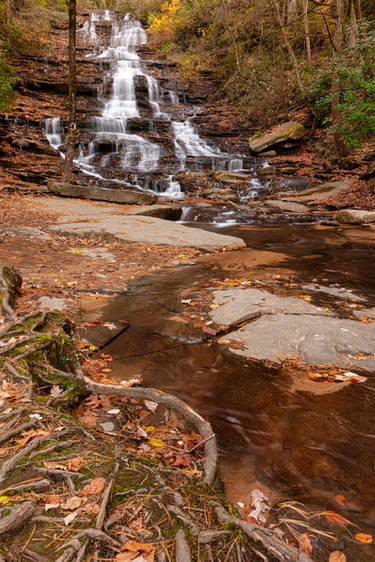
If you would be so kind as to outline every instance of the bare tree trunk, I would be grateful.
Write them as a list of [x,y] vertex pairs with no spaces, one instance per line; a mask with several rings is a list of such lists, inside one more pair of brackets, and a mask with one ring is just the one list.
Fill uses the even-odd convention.
[[351,4],[350,17],[350,31],[349,42],[350,46],[354,45],[358,37],[358,24],[357,20],[356,9],[354,0],[352,0]]
[[305,91],[302,80],[297,59],[294,52],[293,48],[289,40],[287,32],[284,27],[280,11],[277,0],[273,0],[278,22],[282,33],[285,45],[289,53],[295,74],[298,86],[303,96],[305,95]]
[[[335,71],[332,78],[332,86],[331,90],[332,96],[332,101],[331,114],[333,125],[335,129],[334,138],[337,152],[340,158],[347,156],[347,148],[340,129],[341,119],[341,114],[339,109],[340,97],[340,85],[338,73]],[[341,56],[343,44],[343,30],[345,11],[345,0],[336,0],[336,25],[334,41],[336,54],[336,58]]]
[[66,148],[65,162],[63,176],[63,181],[67,183],[71,183],[72,179],[73,161],[76,136],[76,92],[77,88],[76,77],[76,0],[69,0],[69,64],[68,91],[69,113],[68,132]]
[[306,49],[306,55],[307,63],[310,67],[312,63],[311,47],[311,44],[310,33],[308,17],[308,0],[303,0],[303,4],[304,24],[305,37]]

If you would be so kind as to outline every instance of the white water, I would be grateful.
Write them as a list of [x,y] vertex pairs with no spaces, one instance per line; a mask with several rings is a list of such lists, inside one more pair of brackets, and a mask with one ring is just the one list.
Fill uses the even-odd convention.
[[[105,183],[115,183],[121,186],[133,186],[146,191],[154,191],[161,195],[174,198],[184,197],[179,182],[174,179],[173,174],[180,170],[197,169],[208,164],[212,169],[225,169],[236,171],[243,169],[243,160],[225,153],[201,138],[191,122],[192,117],[180,120],[172,119],[170,114],[163,111],[164,107],[180,105],[179,95],[173,90],[163,90],[156,79],[148,73],[141,58],[137,53],[137,47],[147,44],[147,35],[139,21],[131,19],[128,14],[122,19],[115,13],[108,10],[103,11],[95,10],[88,21],[79,30],[81,39],[86,41],[90,50],[86,57],[109,63],[109,72],[104,76],[111,80],[111,95],[107,98],[98,98],[103,107],[101,114],[91,118],[91,141],[81,146],[74,163],[84,174]],[[52,147],[60,152],[66,138],[60,118],[46,119],[45,126],[46,135]],[[172,159],[162,142],[155,142],[157,120],[167,121],[171,137],[171,149],[175,152]],[[153,134],[152,140],[148,140],[141,135],[128,132],[128,121],[133,119],[149,120],[148,131]],[[143,111],[138,103],[136,84],[138,77],[143,77],[143,85],[146,89],[148,107],[152,114],[144,118]],[[106,44],[99,45],[97,25],[110,27],[110,37]],[[148,175],[156,173],[160,180]],[[195,115],[196,109],[192,108],[191,114]]]

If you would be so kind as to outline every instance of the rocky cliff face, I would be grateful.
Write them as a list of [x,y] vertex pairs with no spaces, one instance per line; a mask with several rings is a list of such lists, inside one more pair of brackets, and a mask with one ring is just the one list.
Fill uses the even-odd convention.
[[[60,116],[62,130],[65,126],[67,114],[67,48],[68,32],[64,22],[50,30],[50,42],[52,49],[44,56],[23,55],[16,63],[18,99],[12,113],[0,116],[0,186],[19,190],[46,191],[48,182],[60,180],[62,168],[62,159],[58,151],[50,146],[44,131],[46,120]],[[145,44],[136,48],[149,75],[159,83],[162,111],[168,111],[169,118],[155,116],[149,97],[148,85],[145,76],[136,76],[134,84],[139,114],[127,120],[127,132],[139,136],[160,148],[160,161],[153,173],[156,181],[162,181],[164,170],[175,156],[175,137],[171,121],[176,120],[181,122],[189,115],[192,126],[198,127],[200,134],[224,153],[247,152],[247,128],[227,108],[219,107],[214,101],[214,88],[207,78],[188,84],[183,83],[175,65],[161,60]],[[78,31],[77,67],[78,83],[78,130],[77,149],[89,146],[93,117],[100,115],[103,110],[103,100],[110,97],[113,84],[109,59],[86,56],[96,50],[96,45],[109,45],[113,21],[95,21],[96,38],[94,44],[89,33]],[[209,172],[210,163],[204,162],[198,169],[184,170],[185,186],[195,189],[203,186],[214,187]],[[105,154],[113,154],[119,143],[117,136],[106,135],[96,141],[94,163],[98,164]],[[98,179],[75,169],[75,183],[87,185],[98,185]],[[120,170],[113,163],[104,174],[107,178],[121,179]],[[79,27],[84,30],[90,14],[84,13],[78,17]],[[192,104],[200,106],[200,111],[192,110]],[[205,170],[200,182],[196,175]],[[132,182],[131,171],[125,178]],[[175,169],[176,175],[182,171]]]

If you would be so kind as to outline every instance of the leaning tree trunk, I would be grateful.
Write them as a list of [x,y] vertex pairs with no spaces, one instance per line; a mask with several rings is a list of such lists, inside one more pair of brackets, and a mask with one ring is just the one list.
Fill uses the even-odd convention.
[[76,0],[69,0],[69,64],[68,87],[69,116],[68,129],[64,170],[63,177],[63,181],[67,183],[71,183],[76,135],[76,92],[77,88],[76,79]]

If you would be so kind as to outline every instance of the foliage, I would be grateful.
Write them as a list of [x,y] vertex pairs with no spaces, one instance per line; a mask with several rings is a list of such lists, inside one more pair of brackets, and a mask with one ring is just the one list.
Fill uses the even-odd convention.
[[61,16],[66,10],[66,0],[0,0],[0,111],[9,110],[15,97],[13,88],[16,78],[13,61],[23,52],[41,52],[46,49],[47,33],[51,23]]
[[0,111],[4,112],[10,109],[12,102],[14,98],[14,93],[12,88],[14,83],[15,79],[14,73],[4,52],[0,50]]
[[[346,46],[341,56],[333,59],[324,59],[316,76],[312,79],[308,93],[314,114],[319,124],[329,125],[332,132],[339,130],[347,145],[355,147],[360,145],[363,141],[375,134],[375,32],[367,26],[362,26],[359,31],[358,36],[352,45]],[[340,87],[340,102],[338,107],[341,117],[340,124],[331,123],[331,109],[332,99],[331,88],[333,75],[338,76]]]

